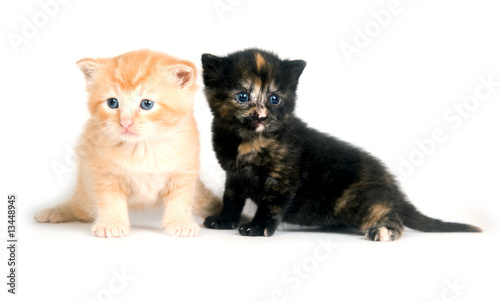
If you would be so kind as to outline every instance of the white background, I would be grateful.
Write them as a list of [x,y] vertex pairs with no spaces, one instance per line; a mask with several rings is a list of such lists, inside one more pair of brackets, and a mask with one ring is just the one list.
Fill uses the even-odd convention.
[[[457,301],[499,301],[499,171],[500,87],[494,87],[488,97],[473,103],[482,78],[500,82],[500,7],[497,1],[397,1],[392,5],[390,0],[340,1],[256,1],[245,0],[167,1],[74,1],[53,7],[46,14],[38,1],[3,1],[0,5],[1,43],[1,147],[0,234],[6,245],[7,194],[17,193],[18,261],[18,296],[7,294],[7,249],[0,248],[1,301],[72,301]],[[200,55],[205,52],[221,55],[248,47],[259,47],[277,52],[282,58],[303,59],[309,62],[300,80],[297,114],[312,126],[364,148],[383,160],[399,178],[406,193],[417,207],[432,217],[474,224],[485,229],[482,234],[430,234],[407,230],[401,240],[391,243],[372,243],[355,234],[280,230],[271,238],[245,238],[232,231],[202,230],[197,238],[171,238],[161,231],[161,209],[132,214],[130,236],[124,239],[101,239],[90,236],[91,224],[73,223],[55,225],[34,223],[33,216],[36,211],[70,197],[76,177],[71,151],[88,116],[83,77],[74,62],[84,57],[113,56],[135,49],[150,48],[191,60],[200,66]],[[202,179],[221,195],[223,176],[212,152],[210,140],[210,115],[201,92],[196,99],[196,113],[202,141]],[[348,58],[340,49],[343,42],[354,46],[357,39],[358,51]],[[458,123],[454,107],[468,99],[468,109]],[[403,161],[413,159],[414,171],[405,176],[399,172]],[[429,141],[434,131],[441,131],[444,137],[431,148]],[[27,22],[37,22],[36,32],[26,33]],[[427,155],[420,151],[417,142],[427,142]],[[230,9],[217,12],[216,3],[230,5]],[[397,10],[389,15],[378,13],[390,6]],[[24,28],[25,39],[17,45],[10,40],[22,37]],[[376,15],[383,16],[383,25],[375,23]],[[120,283],[116,274],[131,276]],[[370,32],[364,39],[358,31]]]

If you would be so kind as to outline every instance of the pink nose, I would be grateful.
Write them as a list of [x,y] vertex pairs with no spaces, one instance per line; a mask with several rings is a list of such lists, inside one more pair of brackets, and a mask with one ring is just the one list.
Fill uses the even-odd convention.
[[267,117],[267,110],[265,109],[258,109],[257,111],[257,115],[259,119],[262,119]]
[[129,120],[121,120],[120,123],[124,129],[125,128],[127,130],[133,125],[133,121]]

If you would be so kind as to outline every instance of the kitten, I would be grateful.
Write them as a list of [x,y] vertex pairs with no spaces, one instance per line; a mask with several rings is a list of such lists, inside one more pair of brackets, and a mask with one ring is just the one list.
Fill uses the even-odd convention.
[[214,117],[212,126],[213,144],[218,160],[227,175],[223,200],[223,211],[218,215],[209,217],[203,222],[207,228],[228,229],[238,227],[241,213],[247,198],[252,199],[258,206],[253,220],[239,227],[240,234],[247,236],[271,236],[281,221],[308,226],[334,227],[340,225],[355,227],[373,241],[393,241],[402,235],[404,225],[417,230],[432,232],[480,232],[479,228],[465,224],[444,222],[424,216],[407,200],[393,177],[379,160],[360,149],[333,137],[310,128],[294,114],[298,79],[307,63],[301,60],[282,60],[272,53],[256,49],[249,49],[221,57],[204,53],[202,58],[205,93]]
[[199,165],[199,146],[197,126],[193,114],[193,99],[197,88],[195,67],[192,62],[181,60],[159,52],[140,50],[123,54],[114,58],[82,59],[76,63],[85,76],[89,96],[88,105],[91,116],[86,125],[76,150],[79,158],[78,179],[74,195],[69,201],[37,213],[35,219],[40,222],[95,221],[91,232],[97,237],[125,237],[129,230],[128,209],[140,209],[165,204],[162,226],[167,233],[176,236],[195,236],[200,229],[191,216],[193,207],[198,215],[205,216],[219,212],[220,202],[198,179]]

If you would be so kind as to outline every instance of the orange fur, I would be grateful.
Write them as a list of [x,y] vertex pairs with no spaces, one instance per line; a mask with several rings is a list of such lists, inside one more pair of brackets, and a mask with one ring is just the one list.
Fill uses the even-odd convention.
[[[129,229],[128,209],[141,209],[161,204],[165,205],[163,227],[170,234],[178,236],[195,236],[200,228],[192,220],[191,213],[193,209],[201,216],[211,215],[220,210],[221,202],[198,180],[199,162],[199,148],[198,133],[193,114],[193,98],[196,91],[196,70],[193,63],[175,58],[159,52],[140,50],[123,54],[115,58],[83,59],[76,63],[85,75],[89,97],[88,107],[91,114],[76,150],[79,157],[79,166],[77,187],[71,200],[58,206],[37,213],[35,218],[41,222],[59,222],[75,220],[94,221],[93,234],[100,237],[124,237]],[[140,104],[145,98],[155,103],[151,110],[141,109]],[[120,104],[116,110],[107,105],[108,98],[116,98]]]

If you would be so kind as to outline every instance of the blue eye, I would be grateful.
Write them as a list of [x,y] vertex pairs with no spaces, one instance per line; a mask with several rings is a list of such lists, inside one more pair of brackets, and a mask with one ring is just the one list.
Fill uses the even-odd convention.
[[274,105],[276,105],[280,104],[281,100],[281,98],[279,96],[275,95],[271,95],[269,99],[270,103]]
[[117,99],[115,98],[109,98],[108,100],[107,98],[107,103],[110,108],[113,109],[117,109],[119,107],[119,103]]
[[241,102],[239,103],[244,103],[248,102],[250,98],[248,94],[243,92],[239,93],[236,96],[237,101]]
[[147,99],[145,99],[141,101],[140,107],[145,110],[149,110],[154,107],[154,102]]

